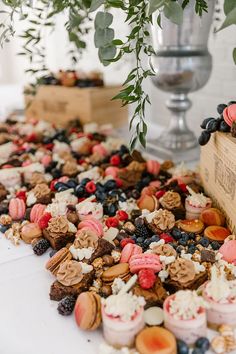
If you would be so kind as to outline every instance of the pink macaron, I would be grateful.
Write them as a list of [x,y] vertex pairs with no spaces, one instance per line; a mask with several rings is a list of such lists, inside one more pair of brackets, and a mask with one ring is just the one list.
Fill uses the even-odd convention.
[[224,260],[230,263],[232,263],[236,265],[236,240],[230,240],[226,242],[220,247],[219,252],[220,253],[222,254]]
[[103,233],[103,227],[101,222],[93,217],[87,216],[84,220],[79,223],[78,228],[80,230],[85,228],[89,229],[93,231],[97,234],[98,237],[102,237]]
[[63,176],[59,178],[58,181],[58,182],[67,183],[69,179],[69,177],[67,176]]
[[231,127],[234,120],[235,122],[236,118],[236,104],[233,104],[229,106],[224,109],[223,113],[223,117],[226,123]]
[[24,200],[17,198],[13,198],[10,200],[9,207],[9,214],[12,218],[14,220],[19,220],[23,219],[24,215],[25,215],[26,207]]
[[113,176],[111,177],[116,178],[118,174],[119,168],[114,166],[112,167],[111,165],[109,168],[108,166],[105,170],[105,176]]
[[146,164],[147,170],[150,174],[152,174],[156,176],[159,174],[161,165],[160,164],[158,161],[152,160],[148,160]]
[[128,263],[131,257],[132,256],[137,254],[141,254],[143,252],[141,247],[137,245],[132,243],[128,243],[128,245],[127,243],[123,249],[122,248],[120,263]]
[[147,195],[150,196],[155,195],[156,191],[157,191],[156,187],[152,186],[146,186],[148,187],[144,187],[141,192],[142,197],[143,195]]
[[162,264],[160,263],[159,256],[155,254],[147,253],[144,253],[140,254],[136,254],[132,256],[131,257],[129,261],[130,271],[133,273],[137,273],[142,269],[152,269],[155,273],[160,271],[162,268]]
[[93,146],[92,151],[92,153],[95,153],[103,157],[107,156],[108,154],[108,152],[106,148],[101,144],[96,144],[98,145]]
[[38,223],[39,220],[42,216],[46,208],[46,205],[40,204],[35,204],[32,208],[30,214],[30,221],[33,223]]

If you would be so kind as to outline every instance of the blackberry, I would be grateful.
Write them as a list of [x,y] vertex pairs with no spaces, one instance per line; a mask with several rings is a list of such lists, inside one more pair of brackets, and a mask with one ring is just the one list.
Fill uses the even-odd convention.
[[217,107],[217,112],[220,114],[222,114],[224,110],[227,106],[226,104],[219,104]]
[[69,315],[73,312],[76,300],[75,299],[73,296],[65,296],[59,303],[57,309],[59,313],[60,314],[64,316],[68,316]]
[[216,241],[213,241],[211,244],[212,249],[214,250],[218,250],[220,248],[220,244]]
[[203,246],[204,247],[208,247],[210,242],[208,241],[210,240],[205,237],[202,237],[199,242],[199,244]]
[[33,246],[33,252],[37,255],[39,256],[45,253],[50,246],[50,242],[49,244],[48,240],[41,238],[43,239],[38,240]]
[[144,239],[149,237],[149,233],[147,227],[146,228],[145,224],[139,224],[141,225],[136,225],[136,228],[135,233],[137,237],[141,237],[144,238]]

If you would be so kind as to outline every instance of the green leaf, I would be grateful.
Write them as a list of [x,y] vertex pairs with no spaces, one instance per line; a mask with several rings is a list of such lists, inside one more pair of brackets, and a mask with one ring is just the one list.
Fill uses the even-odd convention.
[[219,29],[216,31],[219,31],[230,26],[234,24],[236,24],[236,8],[235,8],[229,12],[226,17],[223,23]]
[[179,25],[182,23],[183,19],[183,10],[179,3],[170,1],[171,2],[166,3],[164,7],[164,13],[165,17],[169,19],[172,22],[178,25]]
[[105,29],[109,27],[112,23],[113,19],[113,15],[107,12],[97,12],[95,19],[95,27],[96,29],[100,28],[101,29]]
[[104,2],[104,0],[92,0],[91,6],[89,11],[92,12],[98,9]]
[[[110,45],[108,46],[99,48],[99,50],[98,54],[100,59],[102,63],[114,58],[116,54],[116,47],[112,45]],[[107,62],[106,64],[108,64]]]
[[98,48],[104,47],[111,44],[111,43],[114,38],[114,30],[109,28],[105,29],[98,29],[95,31],[94,38],[95,47]]
[[165,0],[151,0],[149,1],[148,12],[148,16],[152,15],[157,9],[161,8],[161,6],[163,6],[165,2]]
[[161,20],[161,15],[159,12],[159,15],[157,17],[157,22],[158,26],[162,29]]
[[119,46],[117,45],[123,45],[124,44],[122,40],[118,39],[116,39],[112,41],[112,44]]
[[233,57],[235,65],[236,65],[236,48],[234,48],[233,53]]
[[132,153],[135,148],[137,141],[137,137],[138,136],[134,137],[130,143],[130,149]]
[[234,0],[224,0],[224,11],[225,15],[226,15],[236,7],[236,1]]
[[146,147],[146,141],[145,134],[142,132],[140,132],[139,135],[139,140],[141,144],[145,149]]

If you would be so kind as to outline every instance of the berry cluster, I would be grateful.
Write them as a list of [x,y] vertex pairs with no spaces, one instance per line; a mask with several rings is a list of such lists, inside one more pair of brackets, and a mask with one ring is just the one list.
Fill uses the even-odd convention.
[[[192,354],[205,354],[210,347],[210,343],[207,337],[201,337],[199,338],[198,338],[194,345],[194,350],[193,348]],[[181,340],[177,340],[177,353],[180,354],[189,354],[190,352],[190,350],[188,346],[185,342]]]
[[203,120],[202,124],[200,126],[203,130],[198,140],[199,144],[203,146],[207,144],[210,139],[212,133],[216,132],[217,131],[222,132],[226,132],[224,133],[230,132],[230,127],[226,122],[224,119],[223,115],[223,111],[229,106],[236,103],[236,101],[230,101],[227,105],[225,104],[219,104],[217,107],[217,111],[220,116],[218,118],[214,118],[210,117]]

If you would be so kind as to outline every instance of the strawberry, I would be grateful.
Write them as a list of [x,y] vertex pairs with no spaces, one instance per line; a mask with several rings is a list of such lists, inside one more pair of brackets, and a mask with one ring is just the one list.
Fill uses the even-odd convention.
[[119,220],[115,217],[109,217],[107,218],[105,223],[108,228],[113,227],[117,227],[119,224]]
[[116,214],[119,220],[120,221],[124,221],[128,220],[128,215],[125,211],[121,210],[118,210]]
[[188,192],[186,184],[182,183],[181,183],[178,185],[181,190],[183,191],[181,192],[187,193]]
[[37,137],[36,133],[32,133],[26,136],[25,141],[30,142],[35,142],[37,138]]
[[117,187],[117,188],[121,188],[123,184],[122,180],[119,178],[115,178],[116,183]]
[[52,217],[51,213],[45,212],[47,213],[44,213],[41,217],[38,222],[39,227],[42,229],[43,229],[47,228],[48,224],[49,221]]
[[135,242],[133,239],[129,238],[125,238],[120,241],[120,245],[122,249],[129,243],[130,243],[134,244]]
[[16,197],[23,200],[25,203],[26,201],[26,191],[21,190],[16,193]]
[[161,234],[160,235],[160,239],[163,239],[165,242],[166,243],[174,242],[174,239],[169,234],[163,233]]
[[157,199],[160,199],[165,193],[165,191],[163,190],[159,190],[161,191],[157,191],[155,195]]
[[143,269],[139,271],[138,276],[139,285],[144,289],[148,289],[152,288],[156,280],[156,276],[154,271],[151,269]]
[[112,156],[111,156],[110,160],[110,164],[114,166],[118,166],[120,164],[121,160],[119,155],[114,155]]
[[95,192],[96,190],[96,185],[93,181],[89,181],[85,186],[85,189],[87,193],[91,194]]
[[55,179],[51,181],[50,186],[51,191],[55,191],[55,185],[58,181],[58,179]]

